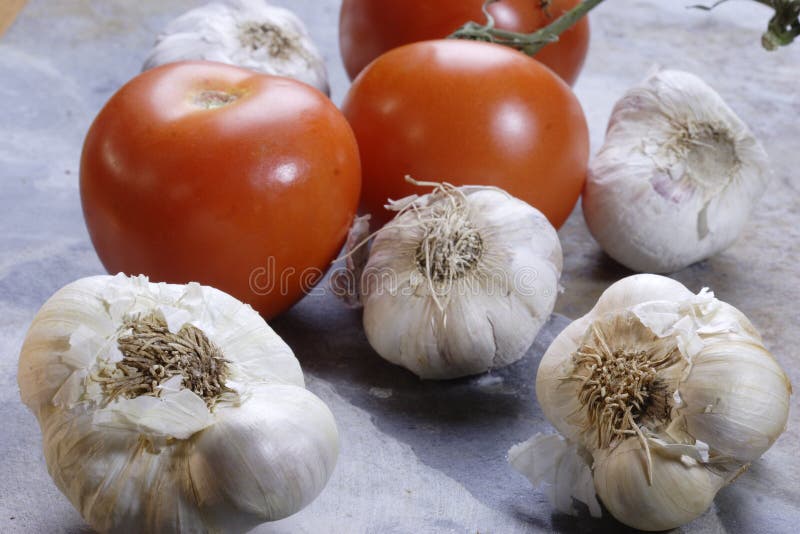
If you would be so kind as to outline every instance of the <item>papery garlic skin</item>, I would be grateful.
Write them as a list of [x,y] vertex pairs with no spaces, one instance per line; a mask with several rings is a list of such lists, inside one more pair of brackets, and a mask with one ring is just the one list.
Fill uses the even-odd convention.
[[[566,492],[591,506],[591,499],[575,481],[558,480],[544,471],[530,469],[543,457],[559,457],[569,454],[591,467],[597,496],[616,519],[642,530],[663,530],[680,526],[705,512],[719,489],[765,452],[784,430],[788,419],[791,386],[785,373],[765,347],[757,331],[741,312],[716,298],[706,289],[695,295],[678,282],[658,275],[635,275],[611,285],[588,314],[570,324],[553,342],[541,360],[536,381],[537,398],[546,417],[566,439],[537,440],[509,458],[535,483],[560,485],[550,493],[562,495]],[[623,388],[625,376],[636,377],[631,388]],[[593,415],[591,405],[599,407],[601,416]],[[558,508],[568,514],[575,511],[562,505]],[[630,369],[616,378],[617,369]],[[625,410],[625,418],[611,419]],[[625,392],[626,398],[615,397],[617,392]]]
[[547,494],[548,501],[558,510],[572,514],[577,513],[573,500],[586,504],[593,516],[599,517],[601,513],[600,505],[597,499],[590,462],[584,449],[576,444],[567,442],[564,438],[556,434],[537,434],[525,442],[513,446],[508,452],[508,461],[513,468],[527,477],[537,487],[542,480],[548,482],[543,489]]
[[[555,230],[538,210],[498,189],[479,187],[462,187],[404,200],[407,209],[382,228],[375,239],[362,277],[365,332],[372,347],[385,359],[408,369],[424,379],[446,379],[475,374],[512,363],[522,357],[551,313],[556,299],[562,266],[561,246]],[[441,255],[443,264],[450,260],[444,250],[460,239],[480,252],[463,260],[462,267],[453,266],[454,277],[444,276],[442,280],[429,280],[417,255],[429,232],[446,227],[450,229],[443,232],[429,251],[431,257]],[[455,215],[437,212],[459,202]],[[447,217],[456,217],[457,223],[442,221]]]
[[743,231],[751,212],[771,179],[768,157],[764,149],[748,128],[714,90],[694,75],[682,71],[664,70],[651,75],[640,85],[628,91],[615,106],[611,116],[604,145],[591,163],[582,199],[584,217],[593,236],[610,256],[630,269],[641,272],[670,273],[711,256],[729,247]]
[[[18,378],[22,400],[36,415],[42,430],[45,457],[52,479],[91,526],[101,532],[244,532],[259,524],[291,515],[312,501],[324,487],[333,470],[338,454],[338,433],[333,416],[324,403],[305,388],[302,372],[290,349],[249,306],[220,291],[200,285],[150,284],[145,277],[116,276],[85,277],[61,289],[43,305],[30,327],[20,355]],[[123,321],[153,313],[164,317],[171,333],[189,323],[203,332],[228,360],[226,382],[230,390],[209,407],[205,398],[183,386],[184,377],[176,376],[158,386],[159,396],[146,395],[110,400],[101,378],[124,358],[117,341],[124,333]]]
[[662,457],[658,452],[652,453],[653,475],[654,484],[649,484],[643,464],[646,460],[637,438],[628,438],[611,451],[599,451],[595,458],[593,469],[597,495],[615,518],[629,526],[642,530],[653,531],[668,530],[687,523],[698,517],[709,508],[718,490],[725,485],[726,480],[696,461]]
[[204,5],[191,10],[171,21],[160,35],[144,63],[143,71],[171,62],[190,60],[204,60],[221,62],[251,69],[266,74],[289,77],[311,85],[329,96],[330,90],[324,60],[311,39],[305,26],[297,16],[287,9],[271,5],[263,0],[228,0]]

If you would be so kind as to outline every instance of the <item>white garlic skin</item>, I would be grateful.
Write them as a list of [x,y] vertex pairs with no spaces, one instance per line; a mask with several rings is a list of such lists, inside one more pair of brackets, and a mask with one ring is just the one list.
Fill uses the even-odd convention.
[[[20,356],[18,379],[22,400],[35,414],[42,430],[45,459],[52,479],[91,526],[100,532],[244,532],[259,524],[291,515],[312,501],[324,487],[333,470],[338,454],[338,433],[332,413],[322,401],[304,388],[303,373],[291,350],[251,307],[214,288],[195,285],[150,284],[145,277],[129,278],[119,275],[87,277],[62,288],[41,307],[28,331]],[[131,399],[120,398],[103,407],[105,396],[99,384],[87,376],[113,360],[114,340],[124,315],[146,313],[159,309],[177,321],[175,329],[185,320],[201,329],[231,363],[228,383],[239,395],[240,403],[221,401],[210,411],[203,400],[186,387],[168,391],[160,397],[142,396]]]
[[[539,469],[530,469],[546,457],[562,457],[573,446],[594,458],[586,464],[592,469],[596,494],[614,517],[630,526],[644,530],[662,530],[677,527],[696,518],[707,509],[719,489],[738,475],[748,464],[763,454],[786,428],[792,390],[787,376],[765,347],[757,331],[741,312],[704,291],[696,296],[678,282],[660,275],[642,274],[620,280],[607,289],[590,312],[569,325],[552,343],[541,360],[536,380],[536,394],[545,416],[567,440],[535,440],[524,448],[513,449],[509,460],[536,485],[543,482],[559,486],[549,492],[555,496],[570,491],[572,496],[591,506],[592,500],[576,480],[559,480]],[[596,427],[580,399],[581,381],[564,379],[574,375],[576,367],[574,356],[589,334],[601,321],[636,321],[642,331],[676,346],[681,358],[657,374],[668,387],[669,414],[660,425],[640,425],[651,450],[652,485],[649,481],[645,447],[635,435],[613,441],[609,447],[598,446]],[[626,334],[608,338],[611,350],[623,347],[636,351],[644,348]],[[559,507],[562,512],[573,513],[562,496]]]
[[601,450],[596,456],[593,467],[595,487],[599,498],[614,517],[629,526],[646,531],[661,531],[676,528],[697,518],[709,508],[718,490],[725,485],[725,479],[715,474],[700,464],[691,462],[687,465],[673,458],[664,459],[656,453],[652,456],[654,485],[648,484],[645,467],[646,460],[644,452],[637,438],[627,438],[610,453]]
[[[762,344],[733,334],[730,341],[717,338],[716,343],[710,344],[692,359],[692,369],[685,382],[680,388],[681,398],[685,406],[680,411],[686,422],[688,433],[697,439],[704,442],[719,453],[743,463],[750,463],[762,455],[785,429],[788,417],[790,385],[784,372]],[[734,308],[730,313],[739,313]]]
[[[406,368],[424,379],[447,379],[476,374],[513,363],[523,356],[552,312],[557,295],[562,265],[561,246],[555,230],[538,210],[500,190],[478,187],[460,188],[465,193],[472,226],[478,230],[484,246],[483,254],[474,270],[454,282],[443,315],[432,296],[430,289],[415,261],[415,252],[422,237],[414,211],[405,212],[388,223],[375,238],[362,279],[367,289],[362,297],[364,329],[371,346],[386,360]],[[500,282],[491,289],[480,281],[482,276],[496,276]],[[391,273],[392,284],[383,284],[380,278],[373,278],[375,273]],[[423,206],[432,200],[431,194],[420,199]]]
[[582,199],[584,217],[592,234],[604,250],[618,262],[635,271],[659,273],[673,272],[718,253],[732,245],[744,229],[751,212],[771,179],[768,156],[758,140],[717,93],[697,76],[682,71],[664,70],[649,76],[641,85],[629,90],[615,106],[611,116],[604,145],[591,163]]
[[288,9],[271,5],[263,0],[227,0],[207,4],[191,10],[171,21],[160,35],[145,61],[143,71],[168,63],[190,60],[202,60],[215,61],[234,65],[271,75],[290,77],[315,87],[327,95],[331,93],[323,57],[311,39],[307,29],[301,20]]

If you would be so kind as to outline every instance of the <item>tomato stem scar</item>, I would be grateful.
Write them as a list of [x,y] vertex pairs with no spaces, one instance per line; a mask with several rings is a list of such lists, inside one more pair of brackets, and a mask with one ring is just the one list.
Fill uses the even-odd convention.
[[233,102],[239,98],[238,95],[216,90],[207,90],[199,93],[195,96],[194,101],[195,104],[206,109],[216,109],[227,105]]

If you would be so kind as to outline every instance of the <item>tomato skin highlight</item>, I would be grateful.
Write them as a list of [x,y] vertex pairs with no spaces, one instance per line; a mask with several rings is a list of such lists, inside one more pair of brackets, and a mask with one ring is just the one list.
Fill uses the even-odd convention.
[[[352,80],[375,58],[394,48],[415,42],[445,38],[468,21],[484,23],[486,18],[482,11],[484,0],[382,0],[343,0],[340,12],[339,29],[340,48],[346,71]],[[498,28],[523,33],[530,33],[547,25],[578,4],[582,0],[552,0],[546,10],[537,0],[500,0],[488,6]],[[588,50],[590,36],[589,19],[585,17],[561,35],[558,42],[550,44],[536,54],[535,58],[553,70],[570,85],[574,85],[580,73]]]
[[80,190],[85,220],[93,243],[104,266],[110,273],[147,274],[152,280],[176,283],[198,282],[217,287],[252,305],[268,319],[291,306],[320,278],[341,247],[356,210],[360,188],[360,166],[356,141],[344,117],[321,92],[297,81],[258,74],[232,66],[208,62],[187,62],[167,65],[144,72],[123,86],[102,109],[87,134],[81,159]]
[[384,224],[392,215],[383,208],[388,199],[397,199],[421,191],[403,179],[406,174],[423,181],[449,182],[455,185],[493,185],[505,190],[542,211],[556,228],[560,227],[574,208],[585,181],[589,155],[589,134],[582,108],[569,87],[548,69],[532,59],[504,46],[461,40],[439,40],[412,44],[397,48],[381,56],[356,78],[341,107],[358,138],[362,164],[362,211],[372,214],[377,224]]

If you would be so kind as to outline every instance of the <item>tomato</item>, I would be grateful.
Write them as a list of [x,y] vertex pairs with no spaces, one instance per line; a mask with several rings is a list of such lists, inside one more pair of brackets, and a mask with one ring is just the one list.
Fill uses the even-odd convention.
[[[357,0],[344,0],[340,12],[340,47],[347,72],[352,80],[370,62],[388,50],[413,42],[444,38],[469,21],[484,23],[486,18],[482,11],[483,0]],[[501,0],[489,5],[489,11],[495,19],[497,28],[518,32],[529,33],[544,27],[567,11],[579,4],[581,0],[551,0],[546,8],[540,0]],[[576,82],[589,47],[589,19],[585,17],[559,37],[559,41],[544,48],[534,57],[552,69],[571,85]]]
[[362,167],[362,210],[371,213],[380,225],[390,217],[382,207],[388,198],[395,199],[421,191],[403,180],[406,173],[417,180],[498,186],[538,208],[558,228],[568,217],[579,197],[585,178],[589,153],[588,129],[580,104],[568,86],[548,69],[532,59],[504,46],[463,40],[439,40],[412,44],[397,48],[379,57],[353,83],[342,108],[356,135],[360,147]]
[[101,261],[109,272],[144,273],[155,281],[178,283],[196,281],[217,287],[249,303],[268,319],[289,307],[319,279],[342,245],[357,208],[360,186],[360,167],[356,140],[344,117],[321,92],[297,81],[264,75],[232,66],[208,62],[173,63],[144,72],[123,86],[105,105],[90,128],[84,144],[80,170],[80,192],[87,227]]

